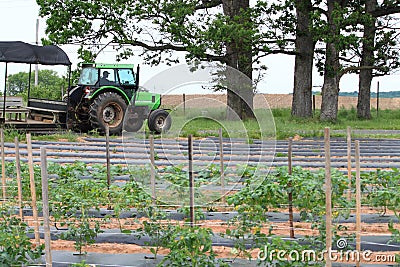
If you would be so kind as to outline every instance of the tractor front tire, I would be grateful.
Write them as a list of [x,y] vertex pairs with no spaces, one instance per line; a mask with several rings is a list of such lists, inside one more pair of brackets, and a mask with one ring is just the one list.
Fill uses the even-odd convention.
[[94,129],[98,129],[101,133],[105,133],[107,124],[108,125],[110,134],[115,135],[120,134],[122,131],[125,112],[127,108],[127,105],[121,96],[116,93],[112,92],[106,92],[97,96],[94,100],[90,107],[90,120],[91,124]]
[[166,110],[160,109],[158,109],[151,112],[148,118],[148,126],[150,130],[151,131],[160,134],[169,130],[171,126],[171,118]]

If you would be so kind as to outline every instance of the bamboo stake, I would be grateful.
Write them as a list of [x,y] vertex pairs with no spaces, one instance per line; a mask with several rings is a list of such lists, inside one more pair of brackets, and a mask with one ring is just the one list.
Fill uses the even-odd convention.
[[187,95],[183,94],[183,111],[185,117],[186,115],[186,96]]
[[188,148],[189,168],[189,190],[190,204],[189,202],[190,208],[190,226],[193,227],[195,222],[194,207],[194,187],[193,168],[193,148],[192,135],[189,135],[188,140]]
[[22,200],[23,202],[22,195],[22,188],[21,169],[20,157],[19,146],[19,142],[18,137],[15,137],[15,147],[16,167],[16,175],[17,179],[18,195],[19,217],[20,215],[21,220],[23,220],[23,211]]
[[41,166],[42,186],[42,190],[43,212],[43,226],[44,230],[45,248],[46,267],[52,267],[51,243],[50,227],[49,208],[48,182],[47,162],[46,149],[45,147],[41,147]]
[[153,202],[154,205],[156,201],[155,180],[155,160],[154,141],[154,136],[152,135],[151,134],[149,139],[150,145],[150,166],[150,181],[151,191]]
[[[325,142],[325,177],[326,199],[326,249],[328,252],[331,251],[332,245],[332,213],[331,190],[332,186],[331,181],[331,165],[330,142],[330,130],[327,126],[324,133],[326,135],[324,136]],[[332,263],[329,255],[326,259],[326,267],[331,267]]]
[[[290,181],[287,186],[289,193],[288,191],[288,196],[289,220],[290,234],[290,238],[295,238],[294,228],[293,209],[293,199],[292,188],[292,184]],[[290,137],[288,141],[288,171],[289,175],[292,175],[292,143],[293,139]]]
[[6,201],[7,196],[6,195],[6,177],[5,160],[5,156],[4,137],[4,129],[2,128],[0,129],[1,143],[1,155],[2,173],[2,197],[3,201]]
[[219,131],[219,145],[220,163],[220,177],[221,191],[222,197],[221,199],[224,204],[225,202],[225,181],[224,164],[224,160],[223,147],[223,143],[222,128],[220,128]]
[[106,165],[107,175],[107,179],[108,191],[110,188],[111,182],[111,178],[110,161],[110,145],[109,138],[110,140],[109,127],[107,123],[106,125]]
[[348,180],[348,200],[351,200],[352,190],[352,168],[351,164],[352,159],[351,154],[351,128],[349,125],[347,128],[347,164]]
[[28,163],[30,178],[30,183],[31,199],[32,197],[31,203],[33,214],[34,229],[35,239],[35,243],[38,247],[40,244],[39,226],[38,217],[37,203],[36,190],[34,174],[33,156],[32,149],[31,134],[27,132],[26,137],[27,142],[28,158]]
[[[359,142],[357,139],[355,142],[355,151],[356,171],[356,250],[361,253],[361,191],[360,170],[360,149]],[[357,260],[356,265],[358,267],[360,266],[360,262],[358,261]]]

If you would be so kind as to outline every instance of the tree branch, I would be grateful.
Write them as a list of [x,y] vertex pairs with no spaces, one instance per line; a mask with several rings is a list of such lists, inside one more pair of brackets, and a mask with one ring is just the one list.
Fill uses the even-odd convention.
[[374,11],[370,13],[373,17],[380,17],[393,14],[400,13],[400,6],[394,6],[390,7],[385,7],[379,8]]
[[199,10],[211,8],[216,7],[222,4],[222,0],[202,0],[202,4],[196,6],[195,9],[195,10]]
[[340,74],[339,75],[340,78],[347,73],[363,70],[368,70],[381,69],[384,67],[374,66],[361,66],[357,67],[353,66],[352,67],[348,67],[342,70]]
[[252,51],[257,52],[263,52],[267,55],[272,54],[278,54],[295,55],[300,55],[299,53],[294,50],[292,50],[276,49],[269,50],[263,49],[258,49],[256,48]]
[[[172,50],[180,52],[187,52],[188,48],[184,46],[177,46],[172,44],[154,45],[150,45],[140,41],[134,40],[135,41],[133,41],[126,40],[122,43],[126,45],[126,44],[134,46],[138,46],[150,51],[163,51]],[[227,63],[227,55],[219,56],[205,53],[203,58],[204,60],[213,61],[218,61],[222,63]],[[121,45],[121,43],[118,44]]]

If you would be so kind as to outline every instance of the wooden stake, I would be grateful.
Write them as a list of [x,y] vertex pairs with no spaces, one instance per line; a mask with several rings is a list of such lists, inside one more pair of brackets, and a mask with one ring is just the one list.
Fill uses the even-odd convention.
[[47,161],[46,150],[46,148],[45,147],[41,147],[41,166],[42,186],[42,190],[43,212],[43,226],[44,230],[45,248],[46,267],[52,267],[51,242],[50,228],[49,207],[48,183]]
[[[331,165],[330,142],[330,130],[327,126],[324,133],[325,145],[325,177],[326,199],[326,249],[328,252],[331,251],[332,245],[332,207],[331,192],[332,188],[331,179]],[[331,267],[332,263],[329,255],[326,259],[326,267]]]
[[[6,177],[5,158],[4,135],[4,131],[2,127],[0,130],[1,142],[1,155],[2,173],[2,197],[3,201],[6,201],[7,196],[6,195]],[[3,117],[5,117],[5,114],[3,114]]]
[[[295,238],[294,230],[293,207],[293,199],[292,188],[292,184],[290,181],[287,186],[289,193],[288,191],[288,196],[289,220],[290,234],[290,238]],[[292,175],[292,143],[293,139],[290,137],[288,141],[288,171],[289,175]]]
[[107,177],[107,181],[108,189],[110,189],[111,182],[111,178],[110,161],[110,142],[109,127],[107,123],[106,125],[106,163]]
[[35,241],[36,247],[40,245],[39,225],[38,218],[37,201],[36,194],[36,190],[34,174],[33,155],[32,149],[31,134],[27,132],[26,137],[27,142],[28,158],[28,165],[30,177],[30,182],[31,200],[32,198],[31,203],[33,214],[34,231],[35,237]]
[[[356,171],[356,250],[361,253],[361,191],[360,170],[360,149],[359,142],[357,139],[355,142],[355,151]],[[360,266],[360,262],[358,260],[355,266],[359,267]]]
[[347,163],[348,181],[348,200],[351,200],[352,190],[352,168],[351,164],[352,159],[351,154],[351,128],[349,125],[347,128]]
[[189,190],[190,204],[189,202],[190,208],[190,226],[193,227],[195,222],[194,205],[194,186],[193,167],[193,148],[192,135],[189,135],[188,140],[188,148],[189,168]]
[[156,201],[155,180],[155,160],[154,141],[154,136],[152,135],[151,134],[149,139],[150,145],[150,181],[151,191],[153,202],[154,205]]
[[221,197],[222,202],[225,202],[225,183],[224,164],[224,158],[223,147],[223,143],[222,128],[220,128],[219,131],[219,145],[220,163],[220,177],[221,191],[222,199]]
[[315,116],[316,104],[316,98],[314,94],[312,97],[313,114],[313,116]]
[[17,179],[18,195],[19,217],[20,215],[21,220],[23,220],[23,209],[22,200],[23,202],[22,195],[22,187],[21,168],[20,157],[19,146],[19,142],[18,137],[15,137],[15,147],[16,167],[16,175]]
[[380,85],[378,80],[377,85],[377,96],[376,109],[376,113],[378,118],[379,116],[379,99],[380,97],[379,95],[380,91],[379,93]]
[[186,116],[186,96],[187,95],[183,94],[183,108],[184,116]]

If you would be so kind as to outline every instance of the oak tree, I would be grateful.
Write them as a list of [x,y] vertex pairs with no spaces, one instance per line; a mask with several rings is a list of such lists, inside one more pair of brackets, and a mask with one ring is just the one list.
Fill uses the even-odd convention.
[[[141,0],[98,0],[94,1],[72,0],[37,0],[40,10],[40,15],[46,18],[48,40],[53,43],[60,44],[78,44],[86,47],[91,45],[100,50],[105,47],[99,44],[111,44],[118,49],[118,59],[128,58],[134,54],[135,47],[143,48],[141,55],[144,61],[150,64],[158,64],[162,62],[168,64],[178,63],[179,59],[175,52],[184,52],[187,61],[197,60],[216,61],[240,71],[252,81],[253,63],[270,52],[269,46],[265,40],[269,38],[269,32],[262,29],[264,23],[262,14],[266,9],[266,2],[259,0],[250,6],[249,0]],[[243,120],[254,116],[251,109],[253,105],[253,86],[248,86],[247,90],[239,96],[236,92],[228,90],[227,95],[228,104]]]

